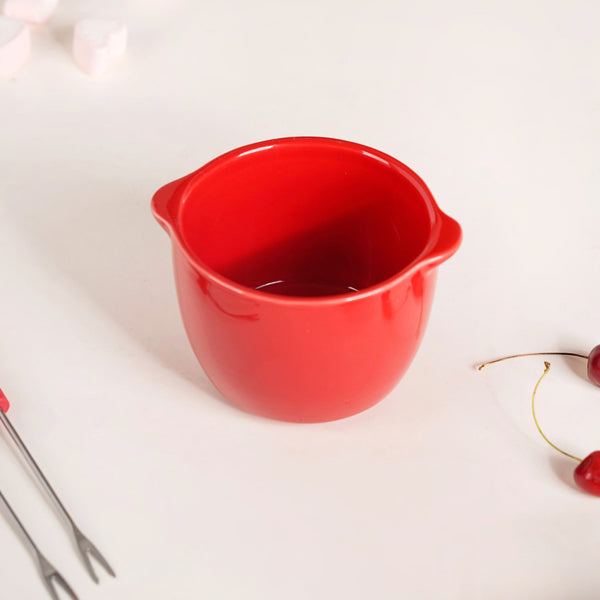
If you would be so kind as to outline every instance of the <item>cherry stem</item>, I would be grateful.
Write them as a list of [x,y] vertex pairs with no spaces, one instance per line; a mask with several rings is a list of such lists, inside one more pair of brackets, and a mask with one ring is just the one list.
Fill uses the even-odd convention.
[[537,352],[535,353],[531,353],[519,354],[508,356],[490,361],[482,364],[478,367],[478,370],[482,370],[486,366],[500,362],[510,359],[521,357],[536,356],[542,356],[553,355],[568,356],[577,357],[586,359],[590,356],[577,353],[565,352]]
[[549,440],[542,430],[539,424],[536,416],[535,407],[535,403],[536,393],[541,382],[544,378],[548,372],[550,368],[550,363],[545,361],[544,363],[545,369],[543,373],[537,382],[533,391],[532,398],[532,412],[534,421],[538,431],[546,442],[553,448],[562,454],[568,457],[577,461],[577,462],[581,462],[581,459],[561,449]]

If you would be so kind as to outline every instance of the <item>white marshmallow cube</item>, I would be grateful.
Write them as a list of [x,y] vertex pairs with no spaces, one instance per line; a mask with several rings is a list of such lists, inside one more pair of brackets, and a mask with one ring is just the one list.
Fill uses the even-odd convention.
[[73,58],[77,65],[85,72],[92,76],[97,76],[103,74],[114,60],[121,56],[125,51],[127,43],[127,29],[124,24],[116,20],[92,18],[87,18],[79,21],[75,26],[73,40]]
[[26,62],[30,52],[30,33],[29,28],[26,23],[0,16],[0,77],[8,77],[18,70]]
[[57,0],[5,0],[3,10],[5,15],[8,17],[36,24],[44,23],[49,18],[56,8]]

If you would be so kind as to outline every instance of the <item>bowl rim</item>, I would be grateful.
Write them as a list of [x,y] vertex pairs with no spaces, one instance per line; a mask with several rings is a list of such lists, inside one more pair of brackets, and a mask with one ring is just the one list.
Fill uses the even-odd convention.
[[[154,194],[152,201],[152,213],[178,246],[192,267],[207,279],[236,294],[257,301],[289,306],[318,306],[356,302],[387,291],[425,267],[433,268],[454,254],[462,241],[462,230],[456,221],[441,211],[427,185],[415,172],[402,162],[385,153],[365,145],[335,138],[312,136],[296,136],[265,140],[242,146],[221,154],[195,171],[163,187]],[[199,179],[229,161],[254,152],[290,145],[299,145],[341,148],[354,151],[386,164],[400,172],[416,190],[426,206],[430,227],[427,243],[415,258],[393,275],[377,283],[357,291],[327,296],[290,296],[261,291],[239,283],[223,275],[203,262],[187,243],[181,227],[181,215],[191,191]],[[176,202],[175,209],[167,211],[165,207],[165,199]]]

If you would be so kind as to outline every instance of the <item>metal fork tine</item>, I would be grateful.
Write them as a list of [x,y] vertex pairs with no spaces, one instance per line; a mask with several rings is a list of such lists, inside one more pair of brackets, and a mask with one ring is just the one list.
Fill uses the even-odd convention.
[[98,584],[99,580],[94,570],[90,558],[90,554],[111,576],[116,577],[115,573],[106,560],[92,542],[78,529],[74,528],[73,530],[79,551],[85,566],[93,580]]
[[53,584],[51,579],[44,577],[44,583],[47,589],[53,600],[60,600],[56,591]]
[[59,573],[55,572],[51,578],[51,582],[53,578],[73,600],[78,600],[77,596],[73,590]]
[[59,600],[54,583],[54,580],[68,593],[73,600],[78,600],[78,597],[62,576],[50,562],[45,557],[45,556],[38,551],[36,557],[39,564],[41,573],[47,588],[53,599],[54,600]]
[[89,547],[89,552],[95,559],[112,577],[116,577],[116,574],[107,561],[96,547],[88,539]]
[[79,554],[80,554],[86,569],[90,576],[96,583],[100,583],[98,576],[94,570],[94,567],[92,567],[92,562],[89,557],[87,552],[86,552],[78,545],[79,550]]

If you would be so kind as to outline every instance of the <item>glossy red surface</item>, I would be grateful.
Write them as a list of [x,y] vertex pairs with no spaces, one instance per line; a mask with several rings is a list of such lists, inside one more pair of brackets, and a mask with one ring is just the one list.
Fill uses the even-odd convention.
[[408,367],[422,338],[431,306],[437,266],[457,250],[462,235],[459,225],[440,211],[425,184],[409,168],[389,156],[365,146],[326,138],[289,138],[258,143],[225,154],[195,172],[158,190],[153,199],[153,214],[172,237],[176,283],[181,311],[190,342],[208,377],[227,399],[245,410],[276,419],[303,422],[325,421],[345,417],[367,409],[390,392]]
[[587,364],[587,371],[589,379],[596,385],[600,386],[600,345],[596,345],[591,351],[588,357]]
[[5,412],[7,412],[9,408],[9,402],[2,390],[0,388],[0,411]]
[[574,471],[574,479],[577,485],[583,490],[593,495],[600,496],[600,451],[594,451],[581,461]]

